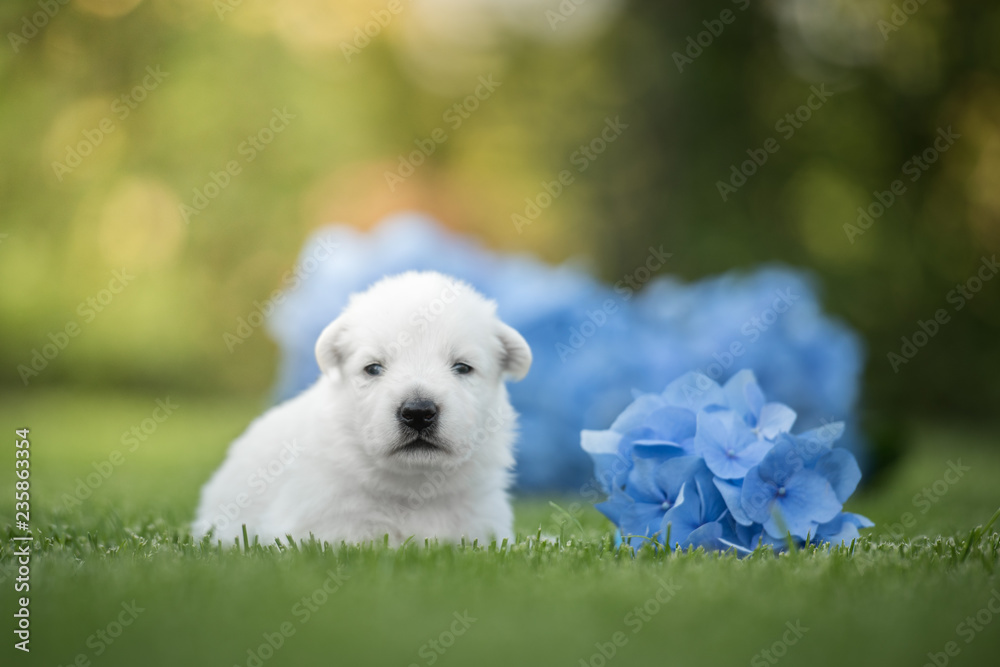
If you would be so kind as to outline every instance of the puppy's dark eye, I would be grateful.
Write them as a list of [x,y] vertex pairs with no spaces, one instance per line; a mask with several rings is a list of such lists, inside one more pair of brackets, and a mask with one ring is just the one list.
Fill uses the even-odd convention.
[[372,363],[374,364],[370,364],[364,368],[365,373],[371,376],[377,376],[382,375],[385,369],[382,365],[377,363]]
[[461,362],[457,362],[452,366],[452,370],[455,374],[462,375],[468,374],[472,372],[473,368],[467,364]]

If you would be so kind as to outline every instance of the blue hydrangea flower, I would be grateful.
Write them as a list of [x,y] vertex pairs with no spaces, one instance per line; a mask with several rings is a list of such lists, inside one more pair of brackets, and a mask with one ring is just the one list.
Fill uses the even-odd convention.
[[872,526],[869,519],[841,510],[862,477],[854,456],[845,449],[832,446],[845,431],[843,423],[831,423],[794,435],[789,432],[796,418],[795,412],[781,403],[767,403],[752,371],[739,371],[722,387],[702,374],[688,373],[669,384],[661,394],[639,394],[606,431],[583,431],[581,445],[592,456],[597,476],[610,498],[596,507],[618,526],[621,537],[630,544],[650,539],[674,548],[701,547],[747,554],[762,544],[779,551],[790,541],[802,545],[807,541],[841,543],[857,537],[859,528]]

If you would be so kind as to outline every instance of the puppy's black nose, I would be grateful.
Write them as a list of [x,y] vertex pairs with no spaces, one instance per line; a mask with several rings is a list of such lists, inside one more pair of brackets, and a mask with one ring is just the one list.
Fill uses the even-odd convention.
[[407,399],[402,405],[399,411],[399,418],[402,423],[409,427],[419,431],[425,430],[434,424],[437,414],[437,407],[433,401],[423,398]]

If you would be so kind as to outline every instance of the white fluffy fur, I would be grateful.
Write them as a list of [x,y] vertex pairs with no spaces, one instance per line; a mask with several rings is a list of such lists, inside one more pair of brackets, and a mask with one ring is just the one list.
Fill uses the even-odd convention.
[[[353,296],[345,310],[320,336],[315,350],[323,375],[309,390],[261,415],[230,447],[226,460],[204,488],[193,529],[198,536],[210,532],[227,543],[242,535],[242,524],[266,543],[285,536],[354,542],[390,537],[397,544],[409,537],[445,539],[507,537],[512,533],[512,513],[507,493],[511,475],[516,416],[510,405],[503,380],[523,378],[531,364],[531,352],[522,336],[496,318],[495,305],[463,283],[434,272],[410,272],[381,280],[362,294]],[[436,402],[439,412],[435,431],[428,437],[439,449],[401,450],[416,434],[398,421],[397,414],[402,401],[419,396]],[[375,378],[364,371],[370,363],[380,363],[385,371]],[[453,370],[457,361],[470,365],[474,371],[462,376]]]

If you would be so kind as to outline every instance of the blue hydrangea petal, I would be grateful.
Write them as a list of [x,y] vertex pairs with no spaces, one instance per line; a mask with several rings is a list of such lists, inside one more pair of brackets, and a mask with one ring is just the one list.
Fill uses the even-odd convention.
[[730,513],[727,510],[717,522],[721,525],[722,530],[722,534],[718,541],[720,551],[734,551],[737,556],[741,558],[749,554],[752,550],[748,548],[739,531],[747,528],[740,525],[735,521]]
[[655,472],[656,483],[672,504],[680,502],[682,489],[688,488],[689,492],[694,490],[691,486],[685,487],[695,481],[695,476],[703,464],[700,458],[692,456],[683,456],[670,459],[660,463]]
[[644,425],[652,430],[660,439],[671,442],[681,442],[686,439],[694,437],[696,432],[696,420],[695,413],[685,408],[671,407],[666,407],[651,413]]
[[760,466],[755,466],[748,471],[743,481],[740,500],[744,514],[755,522],[762,524],[771,518],[771,506],[777,496],[778,486],[771,481],[762,477],[760,473]]
[[[811,470],[803,469],[792,476],[778,491],[771,508],[772,515],[763,524],[766,531],[774,537],[780,538],[784,536],[786,531],[798,538],[805,539],[810,533],[814,533],[817,525],[831,520],[842,510],[842,505],[838,500],[829,482],[822,476]],[[784,489],[783,496],[780,489]]]
[[844,433],[845,429],[844,421],[827,423],[819,427],[814,428],[801,433],[795,436],[801,440],[814,443],[826,449],[830,449],[834,443],[840,439]]
[[818,543],[829,543],[834,546],[838,546],[844,544],[848,544],[852,541],[860,537],[859,529],[853,524],[835,518],[833,521],[817,526],[814,541]]
[[622,439],[622,433],[609,430],[600,431],[588,430],[581,430],[581,446],[583,450],[590,454],[613,454],[617,453],[619,444]]
[[628,431],[623,434],[618,445],[618,451],[624,456],[630,456],[636,443],[645,444],[671,442],[660,437],[652,428],[645,426],[639,426]]
[[739,558],[744,557],[752,553],[752,550],[748,548],[738,541],[724,537],[723,537],[718,540],[720,545],[720,550],[725,551],[734,550]]
[[822,456],[829,452],[836,441],[844,431],[843,422],[836,422],[819,427],[794,436],[782,434],[779,438],[788,437],[793,441],[797,452],[805,467],[813,468]]
[[762,525],[758,523],[753,523],[746,526],[739,524],[735,525],[736,542],[753,552],[761,543],[771,539],[764,530]]
[[729,514],[727,505],[719,490],[714,483],[715,478],[702,460],[699,464],[694,476],[694,482],[699,494],[702,508],[702,521],[716,521]]
[[627,476],[626,493],[638,502],[660,504],[667,500],[664,491],[658,483],[657,474],[662,467],[666,465],[666,462],[660,462],[654,459],[641,458],[634,461],[633,468]]
[[713,521],[702,525],[690,532],[683,544],[679,545],[681,549],[685,549],[689,547],[697,548],[702,547],[707,551],[712,551],[725,550],[726,546],[722,541],[723,533],[723,526],[718,522]]
[[835,448],[822,456],[816,464],[815,470],[829,481],[839,502],[843,503],[853,493],[861,479],[861,471],[854,456],[848,450],[841,448]]
[[716,476],[726,479],[742,478],[751,467],[758,464],[771,448],[771,444],[758,438],[734,411],[725,410],[713,412],[700,412],[697,417],[698,431],[695,437],[695,449],[704,459],[709,468]]
[[767,403],[762,407],[757,424],[758,431],[764,438],[773,439],[780,433],[788,433],[791,429],[795,421],[797,416],[794,410],[783,404],[779,403]]
[[745,423],[752,427],[757,426],[759,418],[765,399],[752,370],[744,369],[733,375],[726,383],[723,388],[727,399],[728,407],[741,416]]
[[726,395],[717,383],[701,373],[689,372],[670,383],[664,390],[662,396],[668,404],[678,407],[686,408],[694,412],[711,405],[726,406]]
[[609,494],[618,489],[624,484],[628,474],[632,468],[632,460],[623,458],[620,454],[591,454],[594,465],[594,475],[604,493]]
[[[729,479],[745,476],[746,471],[760,462],[772,448],[772,443],[767,441],[754,438],[739,453],[733,460],[739,465],[730,471]],[[733,473],[738,471],[739,474],[734,475]],[[720,474],[721,477],[725,476]]]
[[661,505],[642,502],[635,502],[624,509],[621,515],[620,528],[625,535],[632,535],[651,536],[661,528],[662,518],[665,512]]
[[680,445],[672,443],[655,443],[647,441],[636,441],[633,446],[633,452],[636,458],[653,458],[661,460],[689,455],[688,451]]
[[781,434],[770,450],[761,460],[759,466],[759,473],[762,478],[770,481],[779,486],[783,484],[793,475],[806,466],[793,438],[786,434]]
[[733,518],[739,524],[745,526],[750,526],[753,522],[744,510],[741,502],[742,486],[742,480],[729,481],[714,477],[713,481]]
[[841,512],[832,520],[818,526],[816,532],[816,542],[828,542],[835,546],[851,542],[860,536],[858,529],[874,526],[873,522],[861,515],[847,512]]
[[667,405],[661,396],[654,394],[644,394],[635,399],[632,403],[628,405],[614,421],[611,426],[611,430],[621,433],[625,433],[639,427],[644,427],[649,416]]
[[702,525],[700,500],[697,493],[687,492],[686,488],[682,492],[682,499],[663,515],[660,530],[661,539],[665,540],[669,525],[670,543],[671,548],[679,544],[685,543],[689,535],[696,529]]
[[595,504],[595,508],[603,514],[616,525],[620,525],[622,516],[625,510],[634,504],[634,500],[630,498],[620,490],[613,490],[608,499],[600,503]]

